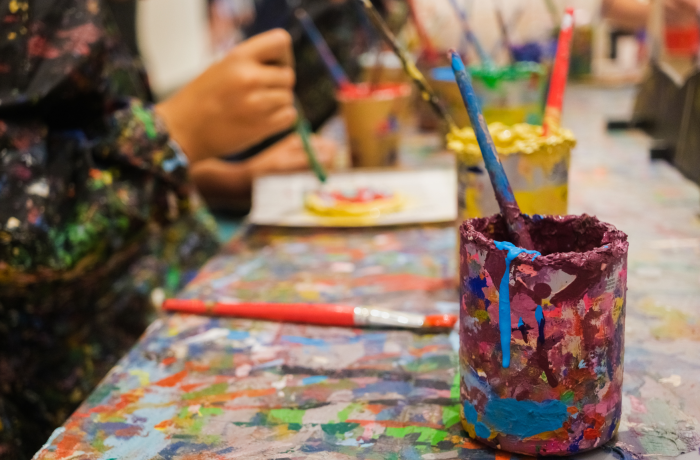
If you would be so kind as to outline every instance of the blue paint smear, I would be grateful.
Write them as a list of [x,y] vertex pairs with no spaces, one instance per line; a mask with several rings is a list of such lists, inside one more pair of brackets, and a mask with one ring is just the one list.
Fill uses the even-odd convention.
[[522,317],[520,317],[519,320],[518,325],[517,327],[519,328],[523,326],[524,324]]
[[634,460],[635,456],[629,452],[622,448],[618,446],[606,446],[601,447],[602,450],[613,455],[620,460]]
[[570,445],[567,450],[571,453],[575,453],[579,452],[580,448],[579,444],[583,439],[584,436],[582,431],[576,438],[570,442]]
[[309,385],[319,383],[323,381],[327,380],[328,376],[311,376],[306,378],[302,379],[302,384],[305,385]]
[[475,434],[479,437],[486,439],[487,439],[491,436],[491,431],[485,424],[481,422],[477,422],[475,425]]
[[280,358],[279,359],[273,360],[256,365],[252,367],[252,370],[258,370],[273,367],[280,366],[284,364],[284,359]]
[[304,337],[294,336],[288,336],[286,335],[281,337],[282,340],[288,342],[296,343],[304,345],[315,346],[328,346],[329,344],[324,340],[320,339],[316,339]]
[[568,418],[567,406],[559,400],[548,400],[541,403],[527,400],[523,401],[509,398],[505,399],[498,399],[487,402],[483,418],[484,422],[500,433],[517,436],[524,439],[544,432],[558,430]]
[[511,262],[522,253],[533,254],[532,260],[541,255],[539,252],[527,250],[516,246],[509,242],[504,242],[494,241],[496,248],[500,250],[504,250],[508,251],[505,261],[506,263],[506,269],[499,286],[499,326],[501,342],[502,356],[502,364],[503,368],[508,368],[510,364],[511,321],[511,311],[509,291],[510,270]]
[[247,331],[235,330],[230,330],[228,333],[227,338],[231,340],[243,340],[249,337],[250,335],[251,334]]
[[197,443],[185,441],[176,441],[169,444],[157,453],[163,458],[173,458],[177,455],[191,454],[201,452],[210,446],[204,443]]
[[468,401],[464,401],[464,412],[465,418],[469,424],[476,424],[477,422],[477,414],[476,410],[472,404]]
[[352,390],[353,391],[353,395],[358,396],[370,393],[378,393],[382,394],[391,393],[395,393],[403,395],[408,395],[413,390],[413,386],[409,382],[399,381],[381,381],[366,385],[366,386]]
[[484,423],[477,421],[477,413],[473,405],[469,402],[465,401],[463,405],[464,407],[464,412],[466,421],[474,426],[475,434],[479,437],[486,439],[491,436],[491,431]]
[[485,294],[482,290],[487,287],[487,280],[478,276],[476,277],[468,279],[468,287],[469,291],[473,293],[476,297],[480,299],[485,300]]

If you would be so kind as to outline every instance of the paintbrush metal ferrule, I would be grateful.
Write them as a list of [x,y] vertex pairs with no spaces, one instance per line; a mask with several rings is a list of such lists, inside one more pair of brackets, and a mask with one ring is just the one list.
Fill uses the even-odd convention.
[[163,304],[163,310],[168,311],[204,315],[233,317],[273,321],[345,327],[364,326],[409,328],[413,329],[424,328],[452,328],[457,320],[456,315],[425,315],[368,307],[330,304],[282,303],[256,302],[239,302],[227,303],[212,301],[205,301],[194,299],[166,299]]
[[424,325],[424,315],[367,307],[354,307],[354,320],[356,325],[361,326],[374,326],[414,328],[422,328]]

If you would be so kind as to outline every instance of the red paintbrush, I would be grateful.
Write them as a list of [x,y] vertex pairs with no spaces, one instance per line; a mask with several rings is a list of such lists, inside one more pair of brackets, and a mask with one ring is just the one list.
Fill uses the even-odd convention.
[[426,328],[452,328],[457,322],[457,315],[425,315],[401,312],[369,307],[359,307],[346,305],[324,304],[248,302],[228,303],[187,299],[166,299],[163,304],[163,309],[167,311],[217,316],[226,316],[284,322],[288,322],[335,326],[374,326],[395,327],[415,329]]
[[557,50],[553,66],[543,123],[543,135],[547,136],[552,128],[559,126],[560,122],[564,94],[567,80],[570,57],[570,50],[573,33],[574,17],[574,12],[573,8],[568,8],[565,13],[563,18],[558,41]]

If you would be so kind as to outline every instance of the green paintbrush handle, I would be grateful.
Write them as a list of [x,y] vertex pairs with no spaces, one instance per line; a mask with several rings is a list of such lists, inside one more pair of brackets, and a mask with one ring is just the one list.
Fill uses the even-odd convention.
[[317,158],[310,139],[311,131],[308,121],[300,114],[297,119],[296,126],[296,131],[300,136],[304,150],[308,158],[311,167],[320,182],[325,183],[327,175],[323,167],[319,162]]

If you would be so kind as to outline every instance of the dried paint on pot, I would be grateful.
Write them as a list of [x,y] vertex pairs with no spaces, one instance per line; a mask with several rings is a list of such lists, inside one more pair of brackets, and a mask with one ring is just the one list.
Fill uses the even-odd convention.
[[[523,213],[561,215],[567,214],[568,188],[568,174],[571,150],[577,144],[572,132],[562,128],[554,129],[549,136],[544,138],[541,126],[522,124],[507,126],[497,122],[489,125],[489,129],[517,200]],[[484,217],[497,213],[499,209],[481,154],[473,129],[467,128],[447,134],[447,147],[457,155],[458,195],[458,216],[460,220],[477,217]]]
[[461,227],[460,256],[461,313],[460,318],[460,386],[462,424],[470,436],[496,448],[531,455],[566,455],[598,447],[613,437],[620,422],[628,242],[624,233],[592,216],[526,216],[526,222],[538,252],[524,251],[508,243],[506,226],[500,215],[466,220]]

